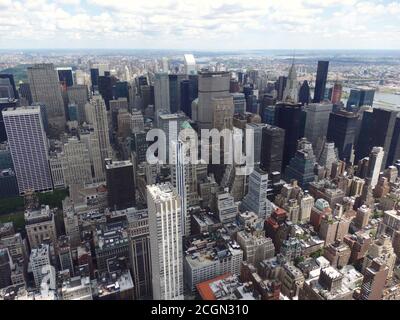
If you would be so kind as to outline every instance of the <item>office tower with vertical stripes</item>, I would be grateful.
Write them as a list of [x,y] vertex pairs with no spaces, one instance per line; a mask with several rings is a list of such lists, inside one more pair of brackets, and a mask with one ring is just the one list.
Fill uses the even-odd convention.
[[47,138],[44,129],[41,112],[39,106],[33,106],[29,107],[22,107],[14,109],[9,109],[2,111],[10,149],[18,182],[19,193],[22,194],[29,190],[40,191],[47,191],[53,189],[51,174],[48,159],[48,147]]

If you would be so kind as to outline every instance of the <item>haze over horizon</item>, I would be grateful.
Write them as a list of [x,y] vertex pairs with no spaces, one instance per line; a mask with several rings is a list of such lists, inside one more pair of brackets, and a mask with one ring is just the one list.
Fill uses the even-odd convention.
[[0,40],[0,47],[12,49],[64,49],[126,49],[206,50],[220,51],[237,50],[238,46],[246,50],[297,49],[328,49],[332,50],[349,49],[400,49],[400,2],[391,0],[326,0],[320,3],[316,0],[288,0],[284,1],[272,0],[268,1],[250,0],[244,3],[240,0],[220,1],[203,0],[199,3],[195,1],[162,0],[147,2],[135,0],[123,0],[112,2],[105,0],[0,0],[0,29],[2,33]]

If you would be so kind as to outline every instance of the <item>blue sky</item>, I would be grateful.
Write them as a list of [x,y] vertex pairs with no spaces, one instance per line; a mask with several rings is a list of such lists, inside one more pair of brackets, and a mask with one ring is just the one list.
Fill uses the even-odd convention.
[[26,0],[0,0],[0,47],[5,48],[133,48],[211,50],[260,49],[400,49],[400,0],[200,0]]

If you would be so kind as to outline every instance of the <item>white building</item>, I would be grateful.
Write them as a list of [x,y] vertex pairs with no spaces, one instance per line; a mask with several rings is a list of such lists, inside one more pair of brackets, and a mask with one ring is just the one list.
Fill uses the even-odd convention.
[[184,54],[184,70],[186,75],[193,75],[197,73],[196,64],[195,58],[194,58],[193,54]]
[[37,289],[41,288],[42,281],[45,276],[50,268],[50,249],[48,244],[42,244],[40,247],[32,249],[30,257],[30,263],[35,283]]
[[384,155],[384,151],[382,147],[373,147],[369,157],[368,172],[368,177],[371,178],[371,186],[373,189],[376,185],[378,181],[379,176],[381,169],[383,159]]
[[153,299],[157,300],[170,300],[183,299],[183,269],[181,219],[181,200],[174,187],[169,183],[153,185],[147,186],[147,199],[149,215],[149,221],[151,252],[152,272]]
[[53,189],[51,174],[49,165],[48,148],[47,140],[42,120],[42,117],[39,106],[32,106],[28,107],[22,107],[14,109],[7,109],[2,112],[9,145],[16,175],[20,194],[24,194],[27,190],[42,191],[47,191]]

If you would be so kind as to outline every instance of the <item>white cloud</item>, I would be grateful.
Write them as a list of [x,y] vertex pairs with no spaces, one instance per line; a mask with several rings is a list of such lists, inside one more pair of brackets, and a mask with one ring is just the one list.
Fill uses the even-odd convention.
[[153,0],[149,1],[135,0],[0,0],[0,47],[10,43],[19,46],[35,44],[50,47],[54,45],[67,47],[83,45],[139,47],[143,45],[154,48],[167,46],[176,47],[202,49],[233,47],[236,41],[238,48],[243,41],[257,49],[264,46],[276,47],[269,39],[280,39],[280,45],[287,37],[291,41],[285,45],[302,48],[305,43],[313,47],[335,47],[336,43],[331,40],[340,37],[340,45],[355,48],[360,44],[364,45],[365,41],[358,43],[357,38],[369,40],[370,47],[382,46],[400,49],[399,41],[387,41],[388,37],[399,40],[400,11],[399,1],[385,2],[378,0],[270,0],[266,1],[256,0]]

